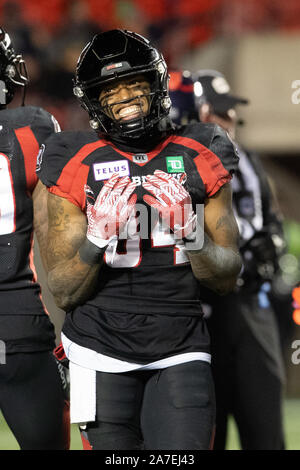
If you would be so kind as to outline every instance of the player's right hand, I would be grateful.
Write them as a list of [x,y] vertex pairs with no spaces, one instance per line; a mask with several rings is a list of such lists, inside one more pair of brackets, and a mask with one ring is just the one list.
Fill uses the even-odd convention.
[[153,195],[147,195],[143,196],[144,201],[159,212],[162,219],[174,234],[176,239],[188,238],[196,230],[196,215],[193,210],[191,197],[187,190],[182,186],[186,178],[186,174],[182,175],[179,182],[171,175],[159,170],[155,170],[153,175],[147,175],[147,180],[143,183],[143,187]]
[[88,198],[93,196],[93,192],[89,186],[85,184],[85,191],[87,198],[87,217],[88,221],[87,238],[93,243],[100,248],[106,247],[113,239],[117,239],[127,223],[134,209],[137,198],[137,194],[132,194],[136,187],[135,183],[131,181],[128,176],[120,178],[118,174],[114,173],[104,185],[97,197],[93,205],[89,202]]

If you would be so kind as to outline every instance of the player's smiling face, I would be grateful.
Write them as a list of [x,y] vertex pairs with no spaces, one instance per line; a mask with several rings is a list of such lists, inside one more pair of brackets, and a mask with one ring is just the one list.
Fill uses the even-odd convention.
[[104,112],[111,118],[115,119],[117,121],[127,121],[147,115],[149,108],[149,103],[150,83],[143,76],[139,75],[137,76],[115,81],[101,90],[99,97],[100,104],[104,108]]

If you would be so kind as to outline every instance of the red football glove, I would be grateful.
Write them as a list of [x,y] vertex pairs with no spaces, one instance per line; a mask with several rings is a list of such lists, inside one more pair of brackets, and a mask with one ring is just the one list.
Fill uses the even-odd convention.
[[154,197],[146,195],[143,198],[146,203],[158,210],[164,223],[174,232],[175,238],[180,239],[188,237],[196,228],[196,216],[192,207],[192,203],[190,195],[183,186],[186,179],[186,174],[182,175],[179,181],[171,175],[159,170],[155,170],[154,175],[147,175],[147,181],[143,183],[143,187],[151,193]]
[[[114,173],[108,181],[104,185],[97,197],[94,206],[87,201],[87,217],[88,221],[87,238],[98,247],[102,248],[108,245],[113,239],[117,239],[127,223],[134,209],[137,197],[137,194],[132,194],[136,187],[135,183],[131,181],[128,176],[120,178],[118,174]],[[86,195],[93,198],[93,193],[90,187],[86,185],[85,188]]]

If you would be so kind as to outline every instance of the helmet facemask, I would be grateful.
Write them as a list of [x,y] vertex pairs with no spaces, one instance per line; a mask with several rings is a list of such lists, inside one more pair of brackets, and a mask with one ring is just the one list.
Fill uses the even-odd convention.
[[1,89],[0,98],[0,106],[5,106],[11,102],[14,96],[15,90],[18,86],[23,88],[22,106],[24,104],[26,87],[29,81],[28,75],[25,62],[23,59],[21,54],[16,55],[11,43],[10,37],[0,26],[0,91]]

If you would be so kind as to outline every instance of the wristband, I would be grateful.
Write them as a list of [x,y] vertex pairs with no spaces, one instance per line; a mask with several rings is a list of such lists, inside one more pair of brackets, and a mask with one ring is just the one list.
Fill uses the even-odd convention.
[[92,243],[87,237],[80,247],[78,251],[81,261],[91,266],[97,264],[99,264],[102,259],[102,258],[107,246],[101,248]]

